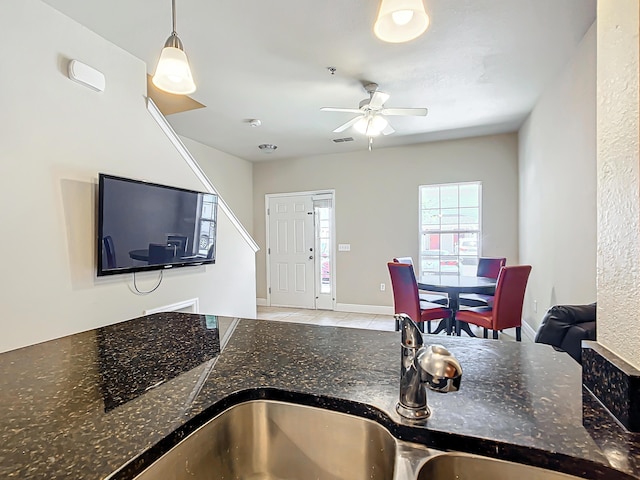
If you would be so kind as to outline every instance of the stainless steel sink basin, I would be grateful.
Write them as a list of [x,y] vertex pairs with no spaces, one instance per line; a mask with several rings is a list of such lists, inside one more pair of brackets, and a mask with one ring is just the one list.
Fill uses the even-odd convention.
[[508,479],[527,480],[579,480],[579,477],[521,464],[484,457],[455,452],[435,456],[429,459],[421,468],[418,473],[417,480],[504,480]]
[[388,430],[375,422],[355,416],[308,406],[268,400],[259,400],[239,404],[224,411],[191,434],[157,460],[134,479],[141,480],[169,479],[245,480],[487,480],[579,480],[578,477],[526,465],[458,452],[442,452],[422,445],[399,440],[392,436]]
[[372,421],[353,416],[312,407],[265,400],[246,402],[230,408],[208,422],[173,448],[135,478],[139,480],[163,479],[254,480],[299,479],[328,480],[393,480],[396,451],[396,440],[385,428]]

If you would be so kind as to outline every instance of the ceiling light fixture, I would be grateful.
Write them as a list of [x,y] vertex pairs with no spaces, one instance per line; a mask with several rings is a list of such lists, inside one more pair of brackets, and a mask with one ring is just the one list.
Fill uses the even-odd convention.
[[196,89],[187,57],[184,51],[183,45],[176,32],[176,15],[175,0],[172,0],[172,33],[166,41],[159,60],[152,80],[154,85],[160,89],[169,93],[181,95],[193,93]]
[[416,38],[425,32],[429,25],[429,17],[426,12],[424,5],[423,0],[381,0],[377,18],[374,25],[374,32],[377,37],[386,42],[395,43],[407,42]]
[[365,135],[369,137],[374,137],[380,135],[384,129],[388,126],[388,121],[383,117],[375,114],[371,115],[370,114],[362,117],[354,124],[354,129],[360,133]]

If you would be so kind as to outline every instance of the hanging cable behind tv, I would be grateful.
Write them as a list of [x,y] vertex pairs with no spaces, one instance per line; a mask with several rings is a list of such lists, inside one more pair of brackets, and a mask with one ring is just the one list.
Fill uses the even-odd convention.
[[153,292],[158,289],[158,288],[162,282],[163,278],[163,270],[161,270],[160,273],[159,277],[158,282],[154,288],[148,291],[142,291],[138,289],[136,281],[136,272],[133,272],[133,285],[135,290],[138,294],[143,295],[149,294]]

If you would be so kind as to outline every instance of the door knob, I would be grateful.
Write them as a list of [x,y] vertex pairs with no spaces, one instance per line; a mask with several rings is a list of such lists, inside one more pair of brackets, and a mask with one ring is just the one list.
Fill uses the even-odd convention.
[[312,260],[313,258],[313,257],[311,254],[309,257],[309,260]]

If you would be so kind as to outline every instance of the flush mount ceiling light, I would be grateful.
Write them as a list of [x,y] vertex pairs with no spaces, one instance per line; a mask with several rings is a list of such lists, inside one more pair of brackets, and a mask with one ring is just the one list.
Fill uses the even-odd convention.
[[191,72],[189,64],[183,45],[176,32],[176,15],[175,0],[172,0],[172,33],[166,41],[159,60],[152,80],[154,85],[160,89],[170,93],[182,95],[193,93],[196,89]]
[[429,25],[429,18],[427,14],[422,0],[381,0],[380,6],[377,18],[374,25],[374,32],[377,37],[386,42],[395,43],[407,42],[416,38],[425,32]]

